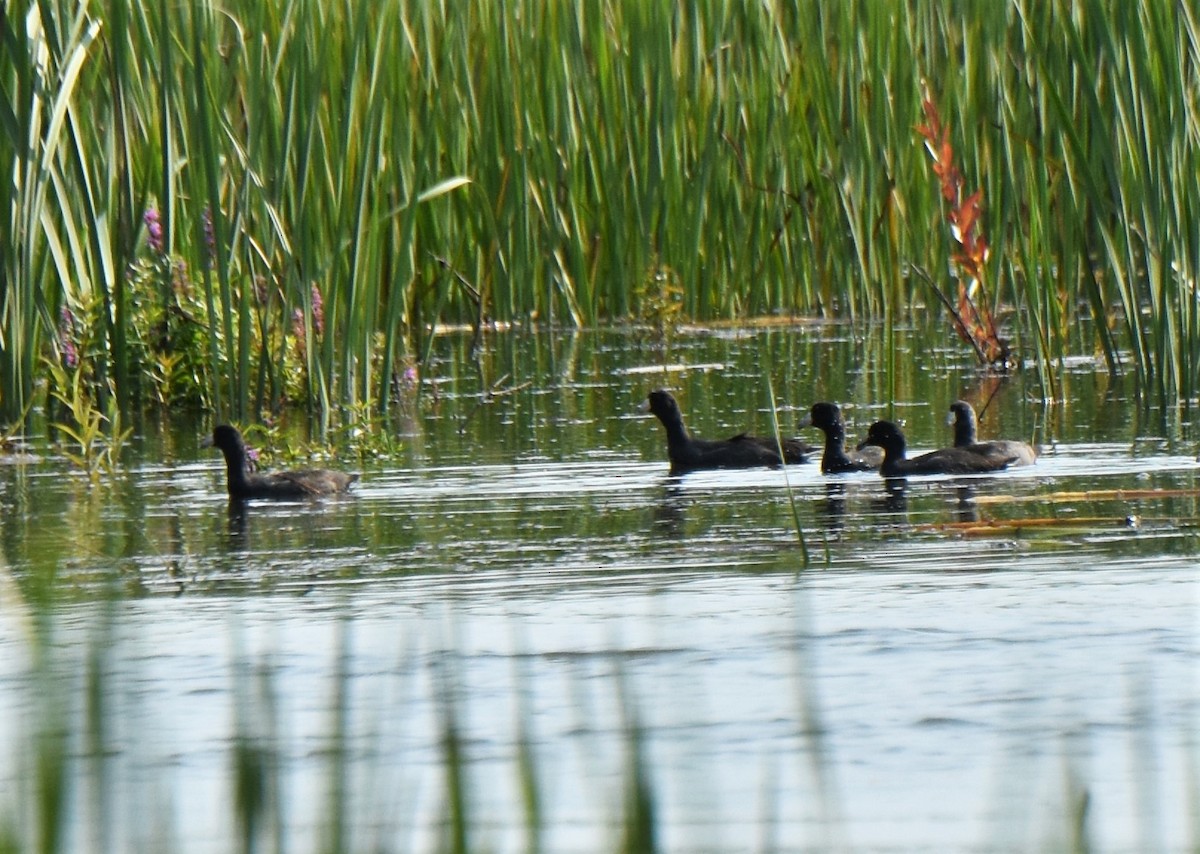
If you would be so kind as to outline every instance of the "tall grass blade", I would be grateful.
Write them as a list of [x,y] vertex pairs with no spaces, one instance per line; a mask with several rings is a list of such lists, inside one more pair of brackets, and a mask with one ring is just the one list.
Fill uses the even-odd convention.
[[[793,524],[801,554],[801,568],[808,569],[811,563],[809,552],[793,490],[788,479],[787,464],[780,466],[783,475]],[[783,440],[779,422],[777,405],[771,378],[768,373],[766,379],[772,422],[772,427],[777,449],[781,460],[785,459],[783,448]]]
[[348,776],[350,769],[348,740],[350,723],[350,673],[351,661],[350,638],[350,621],[344,613],[339,626],[331,710],[330,743],[328,750],[328,790],[325,810],[324,851],[335,854],[352,850],[348,822],[351,807]]
[[471,824],[467,784],[468,762],[464,749],[458,709],[459,693],[448,663],[443,657],[436,674],[439,704],[440,742],[445,780],[446,816],[445,831],[447,835],[441,848],[454,854],[467,854],[471,851],[470,830]]
[[[545,848],[543,840],[546,818],[538,768],[538,760],[532,729],[532,712],[529,705],[529,689],[533,676],[522,667],[516,674],[517,688],[516,724],[517,728],[516,740],[518,788],[523,809],[525,834],[525,850],[531,854],[540,854]],[[519,666],[524,659],[518,658],[517,662]]]
[[626,756],[623,785],[623,807],[617,851],[627,854],[652,854],[660,849],[658,838],[658,809],[648,769],[644,732],[623,674],[618,673],[619,699],[621,703],[623,734]]

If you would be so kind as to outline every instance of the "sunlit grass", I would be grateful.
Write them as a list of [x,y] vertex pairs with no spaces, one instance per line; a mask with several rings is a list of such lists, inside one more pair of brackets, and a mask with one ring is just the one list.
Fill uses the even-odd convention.
[[[987,273],[1003,335],[1036,370],[1045,398],[1060,397],[1058,360],[1082,346],[1135,373],[1146,402],[1192,402],[1200,391],[1200,236],[1194,226],[1200,194],[1200,26],[1189,4],[1101,0],[1086,4],[970,2],[951,11],[937,3],[727,4],[514,3],[455,6],[424,3],[163,4],[126,0],[104,3],[10,3],[2,76],[11,98],[0,110],[0,211],[2,420],[20,418],[44,375],[39,358],[60,353],[59,311],[65,307],[94,325],[84,363],[99,408],[111,392],[124,407],[158,401],[199,404],[241,421],[299,403],[329,427],[348,406],[387,410],[400,366],[423,356],[434,324],[507,322],[572,326],[661,315],[653,279],[672,283],[680,316],[700,320],[816,314],[893,323],[942,310],[914,267],[950,293],[953,242],[919,134],[923,80],[947,125],[966,187],[979,188],[990,249]],[[135,270],[151,259],[160,275],[139,284]],[[162,236],[151,240],[144,214],[155,209]]]

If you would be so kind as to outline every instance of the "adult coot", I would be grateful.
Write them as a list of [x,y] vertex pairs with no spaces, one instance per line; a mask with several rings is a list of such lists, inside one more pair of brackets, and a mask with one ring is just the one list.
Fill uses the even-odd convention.
[[990,456],[1014,457],[1010,465],[1017,466],[1034,464],[1037,459],[1037,450],[1028,443],[1012,440],[993,440],[981,442],[977,440],[977,417],[974,409],[968,401],[958,400],[950,405],[947,423],[954,426],[954,447],[968,449],[974,452]]
[[883,459],[883,449],[872,446],[847,453],[845,446],[845,425],[839,408],[836,404],[828,402],[818,402],[811,407],[810,413],[799,422],[800,427],[815,427],[825,434],[824,450],[821,460],[821,469],[824,474],[831,474],[858,471],[878,471]]
[[[644,409],[654,414],[665,428],[672,475],[696,470],[725,468],[778,467],[782,462],[774,438],[755,437],[743,433],[724,440],[704,440],[690,437],[677,403],[668,391],[659,389],[649,393]],[[815,448],[797,439],[783,439],[783,462],[790,464],[805,462]]]
[[202,446],[218,448],[224,455],[227,468],[227,486],[230,499],[266,498],[271,499],[292,499],[307,498],[345,493],[360,475],[320,469],[259,474],[251,471],[244,441],[238,430],[229,425],[218,425],[210,436],[203,439]]
[[936,450],[911,459],[906,458],[906,441],[898,425],[888,421],[877,421],[870,426],[867,437],[857,446],[859,451],[868,446],[883,448],[884,458],[879,472],[886,477],[901,477],[909,475],[983,473],[1003,469],[1013,461],[1013,457],[992,456],[981,454],[962,448],[948,448]]

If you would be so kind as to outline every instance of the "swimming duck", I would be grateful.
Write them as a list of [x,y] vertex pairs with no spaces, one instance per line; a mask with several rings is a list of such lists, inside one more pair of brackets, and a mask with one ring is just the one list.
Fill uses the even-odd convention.
[[[671,474],[679,474],[696,470],[725,468],[778,467],[781,463],[779,451],[773,438],[754,437],[743,433],[724,440],[704,440],[690,437],[684,424],[682,414],[673,396],[667,390],[659,389],[650,392],[642,410],[652,413],[659,419],[666,431]],[[805,462],[815,448],[797,439],[782,439],[783,462],[790,464]]]
[[237,429],[229,425],[219,425],[202,442],[202,446],[215,447],[223,453],[227,468],[227,488],[231,499],[267,498],[272,499],[300,499],[345,493],[360,475],[321,469],[315,470],[289,471],[260,474],[252,472],[243,438]]
[[1038,451],[1028,443],[1012,440],[993,440],[981,442],[976,438],[977,418],[974,408],[968,401],[958,400],[950,405],[947,423],[954,426],[954,448],[966,448],[974,452],[990,456],[1014,457],[1010,465],[1014,466],[1031,465],[1037,461]]
[[799,427],[813,427],[822,431],[825,435],[824,451],[821,459],[821,471],[826,474],[831,474],[858,471],[877,471],[883,460],[883,450],[873,446],[847,453],[845,447],[845,425],[839,408],[836,404],[828,402],[818,402],[811,407],[810,413],[799,421]]
[[879,472],[886,477],[902,477],[908,475],[984,473],[1003,469],[1016,458],[980,454],[964,448],[946,448],[932,451],[911,459],[905,458],[906,444],[902,431],[895,423],[887,421],[876,421],[870,426],[867,437],[857,446],[858,450],[873,445],[883,449],[884,458]]

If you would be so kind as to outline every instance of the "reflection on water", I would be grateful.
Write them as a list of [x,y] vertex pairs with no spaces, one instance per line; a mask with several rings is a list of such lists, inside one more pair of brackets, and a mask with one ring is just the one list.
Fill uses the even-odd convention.
[[688,501],[682,485],[683,477],[676,475],[667,475],[663,480],[659,499],[655,504],[653,517],[655,528],[665,537],[681,539],[685,533],[684,524]]
[[908,479],[903,477],[889,477],[882,480],[884,493],[883,497],[874,499],[872,503],[873,512],[885,516],[893,516],[898,517],[893,522],[907,521],[908,505],[907,495],[908,487]]
[[228,529],[228,547],[230,551],[236,551],[249,552],[251,547],[248,535],[248,527],[247,518],[249,510],[248,506],[249,502],[231,498],[227,505]]
[[969,485],[965,485],[956,489],[956,499],[954,516],[956,521],[961,523],[978,522],[981,518],[978,506],[974,500],[974,489]]
[[[94,647],[111,686],[107,771],[90,784],[82,759],[74,812],[86,816],[96,785],[105,784],[117,847],[153,847],[165,814],[173,849],[222,852],[236,845],[230,765],[235,733],[248,729],[276,752],[288,848],[314,851],[326,831],[333,754],[347,755],[350,848],[432,848],[444,837],[446,684],[457,698],[478,846],[525,851],[519,744],[526,725],[542,791],[546,850],[614,848],[625,772],[627,696],[643,728],[662,844],[669,850],[824,849],[843,842],[856,850],[1024,850],[1064,838],[1080,792],[1089,800],[1088,831],[1103,849],[1175,849],[1196,843],[1186,781],[1197,765],[1197,463],[1183,433],[1138,426],[1087,376],[1076,377],[1071,405],[1043,413],[1024,404],[1036,391],[1005,385],[985,412],[986,436],[1040,436],[1047,453],[1036,466],[987,476],[884,479],[869,473],[824,478],[816,465],[668,477],[660,427],[632,410],[648,386],[674,386],[698,435],[770,431],[760,365],[769,363],[785,404],[785,427],[819,395],[845,401],[851,436],[879,416],[905,417],[914,452],[946,443],[944,407],[974,381],[970,366],[948,367],[946,354],[915,354],[935,367],[898,380],[894,411],[888,411],[885,378],[861,370],[861,347],[824,331],[774,331],[681,339],[665,361],[706,368],[642,374],[664,355],[620,336],[578,335],[567,349],[533,337],[498,339],[486,377],[509,375],[514,394],[482,399],[469,371],[452,373],[403,429],[421,431],[399,458],[368,461],[356,496],[317,503],[228,503],[220,463],[177,434],[168,455],[151,437],[122,480],[90,487],[46,451],[37,465],[1,468],[0,663],[0,791],[20,792],[41,707],[27,670],[37,602],[50,601],[57,618],[50,645],[65,703],[84,720],[84,676]],[[792,505],[814,558],[804,572]]]
[[847,490],[845,484],[836,480],[832,480],[824,485],[825,496],[824,501],[818,504],[818,518],[820,526],[824,528],[825,532],[831,537],[839,535],[845,530],[844,518],[847,511]]

